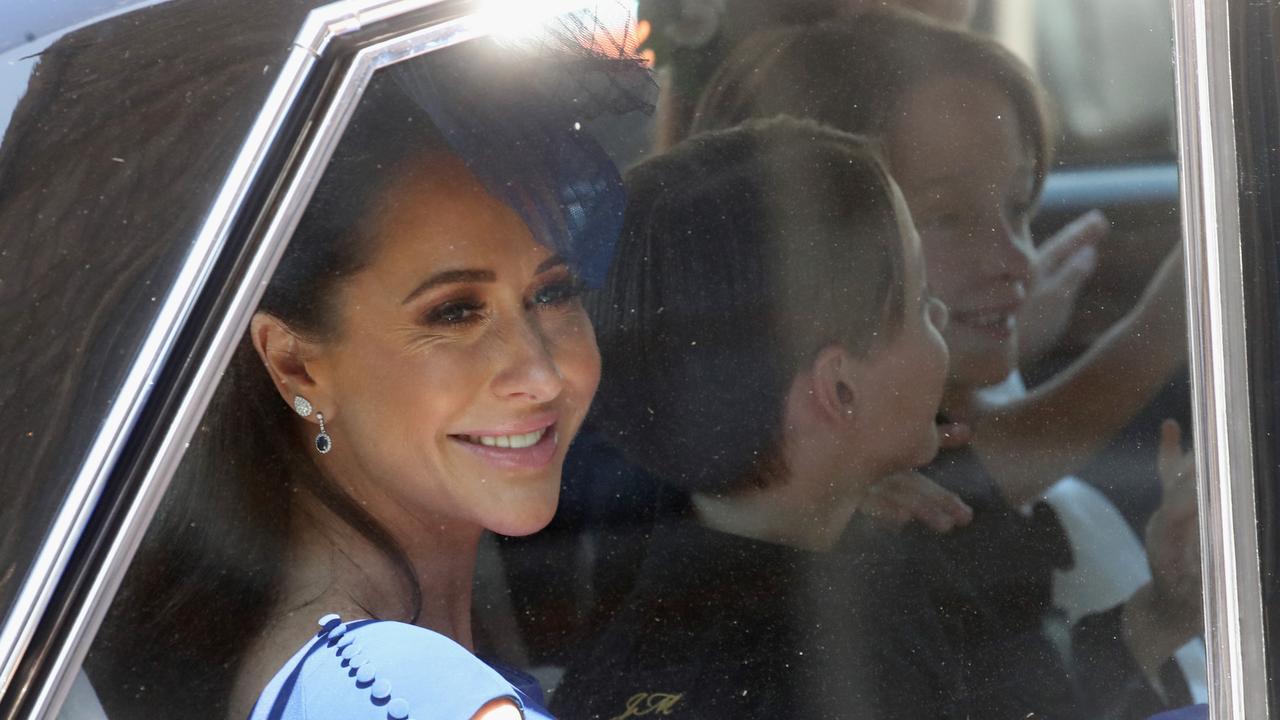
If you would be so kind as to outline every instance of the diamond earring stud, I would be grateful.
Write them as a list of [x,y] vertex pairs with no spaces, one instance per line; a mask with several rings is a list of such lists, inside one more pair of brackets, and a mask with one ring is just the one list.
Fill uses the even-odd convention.
[[303,417],[309,417],[313,411],[313,407],[309,400],[300,395],[295,395],[293,402],[293,408],[297,414]]

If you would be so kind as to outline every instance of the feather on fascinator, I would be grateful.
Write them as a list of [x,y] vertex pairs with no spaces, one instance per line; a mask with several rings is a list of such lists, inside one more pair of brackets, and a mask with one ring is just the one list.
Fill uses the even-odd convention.
[[586,127],[592,120],[639,111],[652,112],[657,87],[646,65],[636,54],[632,14],[618,2],[617,10],[606,14],[598,7],[563,15],[516,38],[490,37],[430,54],[389,68],[400,87],[425,111],[443,138],[493,196],[517,211],[538,241],[558,252],[586,285],[598,287],[607,273],[625,210],[625,191],[616,165]]

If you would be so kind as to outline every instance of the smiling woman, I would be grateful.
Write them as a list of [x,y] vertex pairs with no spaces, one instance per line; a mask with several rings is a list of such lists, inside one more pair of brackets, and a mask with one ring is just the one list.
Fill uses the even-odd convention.
[[542,528],[554,513],[559,486],[556,469],[590,402],[599,376],[599,360],[590,326],[578,300],[578,283],[566,262],[535,240],[517,213],[491,197],[460,160],[450,155],[427,156],[402,169],[366,222],[377,247],[360,269],[332,290],[335,334],[324,338],[300,338],[288,321],[264,311],[254,319],[250,334],[259,355],[265,360],[282,400],[304,395],[324,416],[335,447],[320,462],[354,499],[385,523],[406,523],[399,531],[420,540],[453,518],[506,534],[524,535]]
[[[564,48],[544,49],[523,70],[510,64],[520,53],[496,54],[484,40],[375,73],[280,262],[89,659],[89,674],[114,714],[189,714],[195,698],[203,717],[322,717],[385,704],[387,712],[463,717],[521,709],[527,717],[542,717],[540,690],[523,674],[470,657],[472,580],[482,532],[523,535],[541,530],[556,512],[564,456],[591,403],[600,375],[599,355],[580,289],[610,257],[621,185],[609,157],[576,124],[592,112],[553,90],[541,73],[604,77],[613,96],[627,95],[621,77],[647,78],[638,63]],[[478,92],[473,66],[504,79]],[[357,682],[341,692],[349,667]],[[615,102],[644,104],[638,95]],[[577,87],[575,101],[591,96]]]

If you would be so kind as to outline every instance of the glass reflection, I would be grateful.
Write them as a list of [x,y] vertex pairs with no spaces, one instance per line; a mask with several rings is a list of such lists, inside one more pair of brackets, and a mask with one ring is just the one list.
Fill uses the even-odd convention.
[[[709,199],[675,228],[660,225],[674,199],[652,201],[643,189],[666,155],[639,165],[628,177],[632,205],[624,238],[639,234],[650,244],[594,304],[607,370],[594,421],[606,437],[679,498],[661,510],[644,563],[629,579],[633,589],[570,664],[557,706],[569,717],[640,714],[653,690],[679,697],[693,715],[765,717],[796,708],[821,716],[914,717],[1136,717],[1191,702],[1201,624],[1194,478],[1177,421],[1143,425],[1151,475],[1108,490],[1122,495],[1158,484],[1160,500],[1144,513],[1145,547],[1098,491],[1074,478],[1120,433],[1148,421],[1142,414],[1185,369],[1179,249],[1168,254],[1133,309],[1066,368],[1026,390],[1017,369],[1056,344],[1108,227],[1104,214],[1087,212],[1038,246],[1031,240],[1030,221],[1053,161],[1053,125],[1043,93],[1028,67],[995,43],[917,15],[877,11],[756,32],[723,54],[713,73],[672,51],[675,68],[707,77],[689,121],[689,137],[667,151],[677,159],[751,119],[790,115],[862,135],[880,147],[920,232],[931,291],[951,309],[945,331],[952,362],[939,413],[947,447],[917,475],[888,475],[860,496],[838,549],[819,560],[750,544],[820,549],[784,529],[797,505],[771,494],[770,473],[753,467],[725,471],[752,487],[753,513],[733,486],[688,486],[698,475],[676,466],[678,444],[655,453],[635,395],[626,411],[608,402],[611,367],[641,389],[645,412],[669,433],[701,447],[705,472],[741,451],[770,457],[770,422],[798,432],[789,404],[740,408],[733,387],[721,387],[714,400],[686,391],[686,403],[725,408],[726,416],[687,426],[642,379],[648,362],[665,369],[681,354],[663,344],[675,333],[654,321],[646,339],[612,355],[610,333],[635,334],[658,310],[644,304],[665,292],[680,300],[658,303],[669,314],[719,291],[700,288],[685,295],[658,247],[664,232],[682,238],[683,262],[703,269],[737,253],[694,261],[703,224],[722,221],[720,235],[746,236],[726,218],[752,217],[741,205]],[[780,345],[723,310],[738,333],[730,341],[711,329],[688,336],[706,365],[683,373],[689,384],[744,378],[736,393],[769,398],[769,386],[736,368],[760,348]],[[1062,584],[1087,582],[1088,567],[1063,580],[1076,561],[1148,579],[1091,588],[1071,604]],[[699,177],[708,187],[677,191],[682,199],[726,188],[717,167],[709,163],[674,172],[657,186],[679,189],[675,176]],[[1091,533],[1106,525],[1125,550],[1128,566],[1090,551]],[[821,534],[840,503],[830,496],[822,510],[800,510],[807,531]],[[909,413],[885,413],[875,424],[910,438]],[[757,205],[786,196],[795,179],[777,177]],[[853,462],[826,474],[829,489],[857,476]],[[901,397],[928,387],[924,374],[899,361],[917,380],[896,388]],[[748,576],[739,565],[743,555],[760,561],[744,564],[779,583]],[[767,307],[774,285],[751,282]],[[763,615],[747,623],[740,596]],[[788,311],[781,316],[809,328],[805,315]],[[842,600],[806,596],[813,585]],[[796,284],[823,286],[812,271]],[[682,126],[668,114],[668,139]],[[733,442],[717,434],[735,427]]]
[[[87,667],[113,715],[180,704],[198,692],[211,717],[244,716],[277,674],[330,611],[313,646],[335,652],[392,627],[413,651],[346,665],[352,686],[387,704],[406,686],[435,698],[466,697],[466,716],[508,691],[536,718],[540,680],[557,717],[957,717],[1140,718],[1194,701],[1203,675],[1194,481],[1177,404],[1186,369],[1177,222],[1133,231],[1139,212],[1123,197],[1033,233],[1061,134],[1040,76],[1001,44],[966,27],[995,27],[999,2],[781,3],[642,1],[645,31],[597,34],[560,26],[577,46],[605,36],[629,59],[642,39],[662,83],[657,119],[648,123],[632,93],[641,64],[596,56],[573,70],[487,41],[427,57],[415,72],[380,72],[342,141]],[[1124,278],[1132,302],[1081,343],[1079,299],[1119,252],[1144,253],[1150,273]],[[496,671],[501,691],[479,699],[414,668]],[[464,650],[421,651],[443,637],[492,660],[483,666]],[[257,712],[294,698],[272,684]]]

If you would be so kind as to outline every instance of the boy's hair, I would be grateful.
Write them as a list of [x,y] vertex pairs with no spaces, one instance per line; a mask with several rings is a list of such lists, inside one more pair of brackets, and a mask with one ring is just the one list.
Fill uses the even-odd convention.
[[1034,159],[1035,196],[1039,194],[1052,159],[1052,134],[1045,95],[1028,68],[1002,45],[987,37],[939,23],[912,12],[884,8],[821,23],[761,32],[742,44],[718,70],[705,89],[692,122],[695,132],[731,127],[749,119],[787,115],[815,120],[839,129],[883,141],[901,111],[902,96],[930,79],[963,77],[989,81],[1006,93],[1015,110],[1023,140]]
[[821,348],[837,343],[860,357],[900,327],[904,303],[901,229],[896,191],[875,151],[863,139],[808,121],[778,118],[691,138],[667,153],[638,165],[626,177],[629,201],[614,266],[602,290],[589,298],[605,368],[596,406],[596,422],[631,458],[667,482],[691,492],[722,493],[783,478],[784,403],[794,378]]

